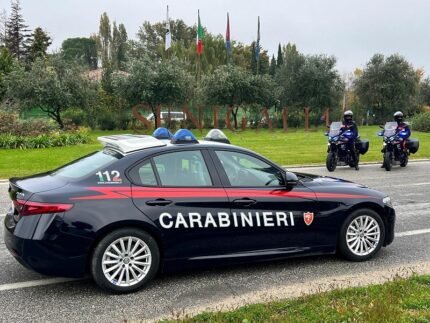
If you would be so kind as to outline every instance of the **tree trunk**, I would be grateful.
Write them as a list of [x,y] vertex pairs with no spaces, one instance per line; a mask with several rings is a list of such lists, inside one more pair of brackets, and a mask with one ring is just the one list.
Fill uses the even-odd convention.
[[232,109],[232,113],[234,122],[234,127],[236,131],[238,127],[237,118],[238,109],[240,108],[236,107],[235,109]]

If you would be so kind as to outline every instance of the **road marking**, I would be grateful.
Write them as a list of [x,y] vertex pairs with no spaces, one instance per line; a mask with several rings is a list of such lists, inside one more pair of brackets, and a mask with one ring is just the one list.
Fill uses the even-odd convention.
[[426,229],[422,229],[418,230],[407,231],[396,233],[395,232],[395,237],[399,238],[402,237],[416,235],[430,233],[430,228]]
[[420,183],[406,184],[402,184],[402,186],[419,186],[426,185],[430,185],[430,182],[423,182],[425,183]]
[[48,279],[44,279],[29,281],[14,283],[0,285],[0,291],[4,291],[17,289],[47,285],[61,283],[81,280],[84,278],[52,278]]

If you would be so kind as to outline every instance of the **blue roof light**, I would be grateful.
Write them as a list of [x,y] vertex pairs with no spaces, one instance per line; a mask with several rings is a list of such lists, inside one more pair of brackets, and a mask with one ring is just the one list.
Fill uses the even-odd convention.
[[181,144],[198,143],[198,142],[197,138],[193,135],[191,131],[187,129],[179,129],[174,135],[171,141],[171,143],[176,144]]
[[166,128],[162,127],[158,127],[151,135],[157,139],[171,139],[173,136],[171,132]]

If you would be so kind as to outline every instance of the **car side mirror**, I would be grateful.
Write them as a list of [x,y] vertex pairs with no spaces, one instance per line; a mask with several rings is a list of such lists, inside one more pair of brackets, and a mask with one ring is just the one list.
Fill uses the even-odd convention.
[[290,189],[294,187],[298,184],[299,180],[296,174],[292,173],[293,172],[286,171],[284,174],[284,183],[286,188],[289,189]]

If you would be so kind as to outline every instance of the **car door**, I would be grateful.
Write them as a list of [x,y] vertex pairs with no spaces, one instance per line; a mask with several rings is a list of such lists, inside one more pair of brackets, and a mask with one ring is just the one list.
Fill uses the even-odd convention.
[[206,149],[182,149],[156,155],[144,160],[129,172],[132,179],[132,194],[135,205],[158,226],[163,235],[163,242],[164,258],[169,259],[190,259],[213,256],[224,253],[229,249],[230,244],[228,228],[218,226],[218,217],[229,217],[229,205],[228,198],[216,172]]
[[300,183],[291,189],[287,189],[281,174],[284,170],[255,154],[248,152],[216,149],[211,151],[211,155],[217,168],[229,198],[232,216],[238,224],[232,243],[232,248],[243,252],[260,251],[262,255],[272,256],[277,254],[300,253],[309,252],[314,243],[315,232],[312,226],[313,216],[316,212],[316,201],[315,194],[309,189]]

